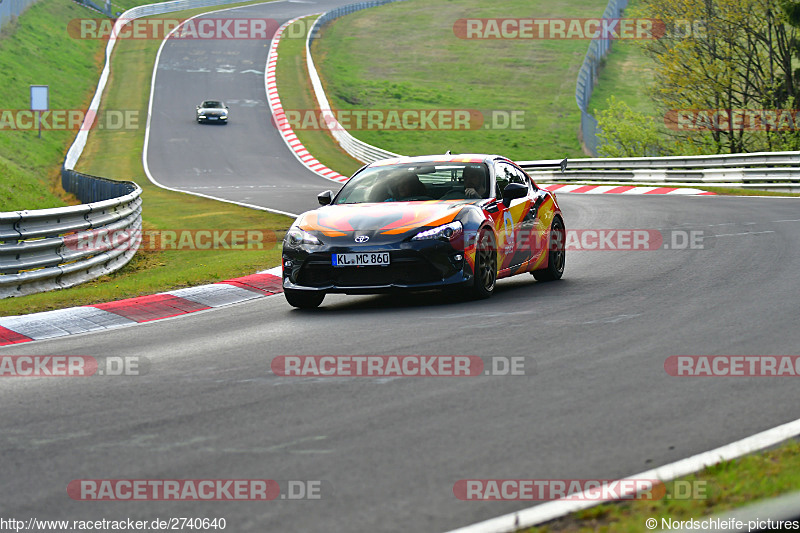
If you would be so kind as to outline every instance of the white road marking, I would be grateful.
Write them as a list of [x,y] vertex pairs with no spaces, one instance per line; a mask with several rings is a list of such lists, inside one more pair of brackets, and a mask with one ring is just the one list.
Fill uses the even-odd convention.
[[[765,449],[789,439],[800,435],[800,419],[798,419],[718,448],[626,478],[633,485],[635,480],[655,480],[668,481],[697,472],[706,467],[714,465]],[[568,501],[551,501],[519,511],[453,530],[447,533],[510,533],[522,528],[538,525],[574,512],[590,508],[605,502],[589,496],[575,495],[578,499],[582,497],[587,499]]]
[[761,231],[759,232],[748,232],[729,234],[723,234],[704,236],[704,238],[721,237],[736,236],[740,236],[753,235],[771,233],[776,233],[773,231]]

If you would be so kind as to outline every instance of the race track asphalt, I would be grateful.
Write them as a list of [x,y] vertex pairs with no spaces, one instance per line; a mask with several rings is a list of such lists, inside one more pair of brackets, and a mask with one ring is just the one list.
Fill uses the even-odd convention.
[[[265,92],[264,71],[271,41],[258,39],[169,39],[161,51],[152,98],[152,115],[146,159],[152,177],[164,186],[298,214],[316,206],[316,194],[327,189],[337,190],[339,186],[307,169],[299,163],[285,144],[273,122]],[[269,19],[272,31],[290,19],[303,15],[323,12],[352,2],[345,0],[325,0],[316,2],[279,1],[210,13],[200,18]],[[230,109],[228,124],[198,124],[195,119],[195,106],[208,99],[224,100]]]
[[[331,296],[312,313],[292,309],[281,295],[138,326],[0,348],[0,355],[146,356],[151,365],[147,375],[122,377],[4,379],[0,388],[0,453],[4,459],[0,498],[1,516],[65,519],[149,519],[181,516],[226,517],[229,531],[377,532],[441,532],[531,505],[525,502],[462,502],[453,497],[453,484],[462,479],[607,479],[630,475],[699,453],[797,418],[800,393],[793,378],[671,377],[663,367],[670,355],[797,355],[800,344],[796,295],[800,286],[800,220],[796,199],[769,198],[560,195],[568,229],[640,228],[662,230],[670,243],[672,230],[703,232],[702,249],[569,252],[564,280],[542,284],[525,275],[501,281],[492,300],[476,302],[430,293],[396,296]],[[532,377],[420,378],[303,378],[275,376],[269,366],[277,355],[522,355],[536,372]],[[68,499],[65,488],[72,479],[226,479],[325,480],[328,488],[321,500],[256,502],[85,502]]]

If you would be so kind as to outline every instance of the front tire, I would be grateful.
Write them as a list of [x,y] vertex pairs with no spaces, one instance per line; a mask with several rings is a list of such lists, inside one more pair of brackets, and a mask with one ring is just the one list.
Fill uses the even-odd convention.
[[559,217],[555,217],[551,226],[548,248],[548,265],[546,269],[530,272],[537,281],[554,281],[560,279],[563,275],[565,263],[565,245],[566,233],[563,221]]
[[292,289],[285,289],[284,294],[287,301],[291,306],[302,309],[311,309],[316,308],[321,304],[325,297],[325,293],[320,291],[308,291]]
[[479,234],[476,247],[473,284],[470,291],[472,296],[476,299],[485,299],[491,297],[495,289],[497,278],[497,256],[495,242],[494,238],[491,232],[487,230],[483,230]]

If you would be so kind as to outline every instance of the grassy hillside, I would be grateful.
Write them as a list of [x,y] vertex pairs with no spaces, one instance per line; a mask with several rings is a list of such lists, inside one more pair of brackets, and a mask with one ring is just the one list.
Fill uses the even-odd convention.
[[454,23],[461,18],[515,17],[532,18],[599,17],[607,4],[607,0],[508,0],[501,3],[489,3],[478,0],[409,0],[345,16],[325,28],[315,43],[315,59],[333,107],[340,109],[475,109],[485,113],[493,111],[524,111],[524,128],[518,130],[485,128],[463,131],[351,131],[357,138],[397,153],[412,154],[445,152],[495,152],[519,159],[581,156],[577,135],[579,115],[574,96],[577,73],[589,44],[588,40],[499,39],[495,40],[460,39],[454,32]]
[[[78,109],[87,107],[102,64],[102,42],[71,39],[66,30],[69,19],[89,16],[92,12],[73,3],[60,0],[43,0],[33,5],[14,23],[5,28],[4,36],[0,41],[0,69],[3,73],[4,102],[0,107],[4,110],[24,110],[30,108],[29,85],[49,85],[49,109]],[[5,127],[0,130],[0,211],[54,207],[64,204],[66,197],[56,185],[60,166],[67,148],[75,135],[75,131],[57,130],[43,131],[41,140],[35,130],[10,130]]]
[[[30,108],[29,85],[49,85],[49,108],[53,110],[86,109],[94,92],[104,59],[105,42],[100,40],[78,39],[71,37],[67,29],[70,20],[81,18],[101,18],[100,14],[69,1],[61,0],[41,0],[30,7],[16,21],[4,26],[0,40],[0,68],[4,97],[0,110],[7,111],[26,110]],[[63,158],[77,131],[61,129],[44,130],[40,139],[37,129],[10,129],[7,121],[0,121],[0,211],[56,207],[76,202],[60,188],[60,168]],[[131,0],[115,0],[116,9],[125,9],[153,1]]]

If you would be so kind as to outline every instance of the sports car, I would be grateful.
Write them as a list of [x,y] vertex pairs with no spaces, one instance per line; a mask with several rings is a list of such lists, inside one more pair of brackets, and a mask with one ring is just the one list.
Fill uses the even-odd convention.
[[228,111],[229,109],[224,102],[216,100],[207,100],[196,106],[196,119],[198,123],[213,122],[227,124],[228,120]]
[[[540,282],[562,278],[565,262],[564,238],[565,226],[555,194],[537,186],[527,173],[509,159],[496,155],[448,154],[387,159],[374,162],[359,169],[336,194],[326,190],[317,196],[321,207],[300,215],[287,232],[283,241],[282,260],[284,294],[289,304],[299,308],[319,307],[327,293],[365,294],[402,290],[459,289],[476,298],[491,297],[498,279],[529,272]],[[540,167],[566,168],[565,160],[541,163]]]

